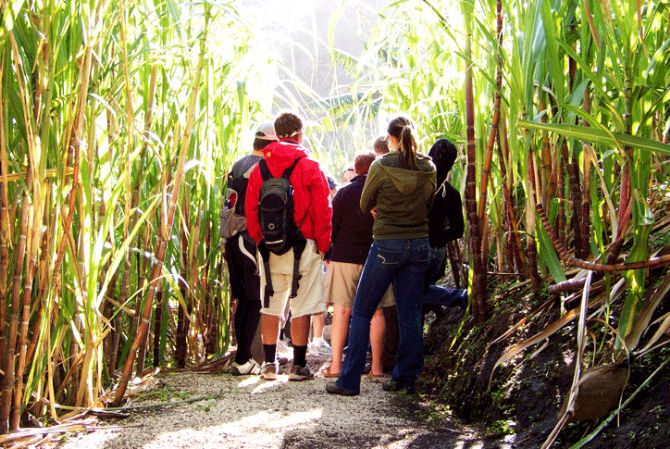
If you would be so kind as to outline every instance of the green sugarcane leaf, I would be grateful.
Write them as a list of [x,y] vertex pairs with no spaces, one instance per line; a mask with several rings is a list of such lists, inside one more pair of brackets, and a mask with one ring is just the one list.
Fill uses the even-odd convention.
[[560,260],[553,245],[540,220],[536,220],[536,231],[539,245],[538,254],[541,261],[548,269],[555,283],[561,282],[566,280],[565,272],[560,262]]
[[555,26],[556,22],[552,13],[550,3],[543,1],[540,10],[543,26],[546,36],[547,60],[551,75],[552,83],[557,99],[563,99],[564,95],[563,88],[564,84],[563,68],[561,64],[561,59],[558,52],[557,38]]
[[520,119],[517,124],[523,128],[552,132],[566,137],[590,142],[596,144],[621,147],[628,146],[635,148],[662,154],[670,155],[670,145],[659,142],[648,138],[640,137],[618,132],[611,132],[607,130],[573,125],[544,123]]
[[[653,216],[647,203],[638,190],[634,190],[633,224],[635,224],[634,229],[633,245],[626,259],[626,263],[644,261],[648,260],[650,256],[649,241],[649,236],[653,228]],[[624,273],[629,289],[626,301],[622,310],[618,328],[621,337],[624,338],[631,332],[640,310],[645,290],[645,284],[648,271],[646,268],[639,270],[629,270]]]

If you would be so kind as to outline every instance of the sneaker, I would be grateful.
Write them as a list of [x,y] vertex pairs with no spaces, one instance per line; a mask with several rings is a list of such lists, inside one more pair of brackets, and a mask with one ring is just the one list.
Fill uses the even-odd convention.
[[328,382],[326,385],[326,391],[330,394],[340,395],[345,396],[354,396],[360,394],[356,392],[340,386],[335,382]]
[[299,381],[310,380],[314,378],[314,374],[310,370],[308,367],[293,365],[291,369],[288,377],[289,381]]
[[260,368],[260,375],[261,379],[268,380],[277,380],[278,367],[276,362],[264,362]]
[[320,342],[315,344],[313,343],[309,343],[308,347],[310,354],[319,354],[330,355],[332,351],[330,346],[325,340],[321,340]]
[[231,374],[239,376],[240,375],[256,375],[260,373],[261,369],[260,365],[253,359],[249,359],[246,363],[242,364],[241,365],[235,362],[232,363],[230,371],[231,371]]

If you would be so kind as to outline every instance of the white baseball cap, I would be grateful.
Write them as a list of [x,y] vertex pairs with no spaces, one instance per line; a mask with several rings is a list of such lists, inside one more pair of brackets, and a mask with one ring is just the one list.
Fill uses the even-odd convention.
[[274,128],[274,123],[270,121],[264,122],[259,124],[256,130],[255,135],[255,139],[275,141],[278,140]]

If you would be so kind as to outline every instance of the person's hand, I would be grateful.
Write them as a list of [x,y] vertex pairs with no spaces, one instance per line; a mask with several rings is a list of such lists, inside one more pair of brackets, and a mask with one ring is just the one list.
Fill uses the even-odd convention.
[[376,208],[372,208],[371,210],[371,214],[375,220],[378,218],[378,214]]
[[321,259],[324,260],[325,256],[325,253],[321,251],[318,251],[318,253]]

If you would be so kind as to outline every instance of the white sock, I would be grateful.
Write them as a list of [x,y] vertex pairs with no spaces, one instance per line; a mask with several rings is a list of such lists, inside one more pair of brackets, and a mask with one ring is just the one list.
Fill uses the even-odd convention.
[[317,345],[321,345],[323,342],[323,338],[321,337],[314,337],[312,340],[312,344],[316,346]]

